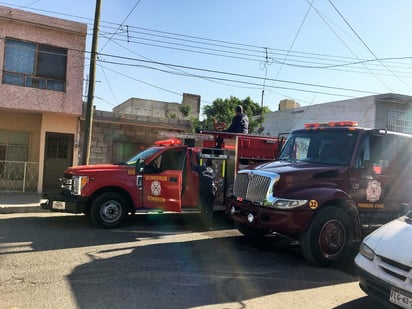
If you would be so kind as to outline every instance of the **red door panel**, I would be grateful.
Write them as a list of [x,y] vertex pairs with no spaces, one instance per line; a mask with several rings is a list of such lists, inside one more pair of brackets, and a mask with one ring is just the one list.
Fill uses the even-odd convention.
[[182,205],[181,200],[182,178],[182,171],[178,170],[170,170],[157,174],[147,174],[143,176],[143,208],[157,209],[167,211],[181,212],[181,207]]

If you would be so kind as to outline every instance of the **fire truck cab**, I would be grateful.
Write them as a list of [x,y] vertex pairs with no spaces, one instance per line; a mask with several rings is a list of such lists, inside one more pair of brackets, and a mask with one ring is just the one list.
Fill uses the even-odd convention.
[[254,160],[264,161],[276,159],[279,153],[277,138],[254,136],[241,136],[232,133],[224,137],[227,141],[226,146],[219,149],[214,147],[219,132],[202,132],[199,146],[185,144],[181,138],[170,138],[155,142],[153,146],[146,149],[124,163],[120,164],[106,164],[73,166],[66,169],[61,180],[61,190],[56,193],[44,193],[43,198],[47,200],[41,206],[52,211],[75,213],[84,213],[95,225],[108,228],[118,227],[129,213],[172,212],[176,213],[199,211],[199,189],[198,172],[194,169],[194,165],[202,165],[205,159],[212,159],[214,169],[216,173],[216,184],[218,189],[214,209],[225,210],[226,193],[233,184],[235,173],[242,167],[242,163],[248,163]]
[[309,124],[303,129],[292,132],[282,150],[279,160],[243,169],[238,172],[233,188],[233,194],[227,198],[227,210],[239,231],[249,237],[260,237],[275,233],[284,235],[299,243],[303,255],[311,262],[325,266],[352,260],[357,251],[357,247],[363,236],[379,226],[403,214],[407,205],[412,205],[412,136],[383,130],[358,127],[356,122],[346,121],[321,124]]

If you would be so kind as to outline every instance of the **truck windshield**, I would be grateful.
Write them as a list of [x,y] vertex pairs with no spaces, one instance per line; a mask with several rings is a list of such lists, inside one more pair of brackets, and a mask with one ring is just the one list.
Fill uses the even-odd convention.
[[151,157],[155,154],[159,152],[162,148],[163,147],[151,147],[139,153],[130,159],[126,162],[126,165],[131,166],[135,166],[137,162],[141,163],[145,162],[146,159]]
[[302,130],[293,132],[289,137],[281,153],[279,160],[294,161],[300,161],[320,164],[349,165],[358,132],[344,129],[338,129],[328,130]]

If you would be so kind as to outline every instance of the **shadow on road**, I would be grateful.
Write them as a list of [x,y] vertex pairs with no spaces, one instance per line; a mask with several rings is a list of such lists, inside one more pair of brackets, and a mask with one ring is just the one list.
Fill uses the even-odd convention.
[[[236,303],[236,308],[244,307],[244,301],[284,292],[304,290],[357,281],[350,267],[339,269],[317,267],[306,262],[298,249],[279,237],[268,237],[258,242],[251,242],[234,230],[231,222],[223,215],[217,215],[214,220],[215,229],[211,232],[201,227],[198,214],[182,215],[138,215],[130,218],[124,226],[115,230],[97,229],[89,224],[85,217],[73,215],[45,217],[15,217],[8,219],[2,219],[0,227],[0,244],[4,255],[22,252],[14,249],[7,250],[7,243],[31,243],[32,251],[42,251],[86,247],[94,247],[88,253],[90,261],[75,268],[67,278],[79,308],[190,308],[231,303]],[[340,309],[359,308],[374,305],[367,297],[336,307]],[[24,230],[14,227],[25,224]],[[109,249],[104,245],[116,245]],[[275,304],[268,308],[277,308]]]

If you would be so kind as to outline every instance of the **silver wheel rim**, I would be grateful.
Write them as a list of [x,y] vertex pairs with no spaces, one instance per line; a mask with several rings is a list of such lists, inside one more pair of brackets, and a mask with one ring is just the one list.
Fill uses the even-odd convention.
[[115,222],[121,217],[123,210],[121,204],[117,201],[113,200],[109,200],[104,203],[100,209],[100,216],[104,222],[111,223]]

